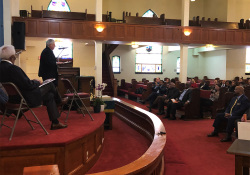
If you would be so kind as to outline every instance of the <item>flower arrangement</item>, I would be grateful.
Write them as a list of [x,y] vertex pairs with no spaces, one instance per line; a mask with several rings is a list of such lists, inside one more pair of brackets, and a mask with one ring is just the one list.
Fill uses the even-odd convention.
[[105,88],[107,85],[106,83],[101,83],[103,84],[98,84],[97,88],[96,86],[95,89],[98,90],[98,95],[99,97],[102,96],[102,92]]
[[97,106],[104,105],[104,102],[102,101],[102,97],[98,97],[93,95],[92,99],[93,103],[93,106]]

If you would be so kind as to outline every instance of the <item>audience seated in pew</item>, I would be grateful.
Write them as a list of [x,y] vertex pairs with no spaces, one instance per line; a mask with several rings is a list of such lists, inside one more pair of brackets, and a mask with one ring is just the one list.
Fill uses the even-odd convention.
[[191,87],[194,88],[198,88],[198,86],[195,80],[196,79],[191,79]]
[[178,99],[172,99],[168,102],[167,106],[167,110],[166,115],[164,118],[168,118],[170,120],[176,120],[176,115],[175,117],[176,111],[176,110],[180,108],[189,103],[190,103],[192,96],[192,89],[190,83],[188,84],[186,84],[186,89],[184,89],[184,90],[180,95]]
[[213,124],[214,130],[214,131],[209,134],[208,133],[208,137],[213,137],[218,136],[219,128],[220,124],[224,121],[227,121],[227,129],[226,127],[227,136],[223,139],[219,140],[222,142],[227,142],[232,141],[231,135],[235,126],[235,120],[240,119],[245,112],[250,106],[249,100],[248,99],[244,94],[244,88],[240,86],[236,86],[235,90],[236,96],[231,100],[229,105],[224,113],[219,113],[217,114]]
[[[30,80],[23,70],[19,67],[13,64],[16,59],[15,54],[16,56],[15,48],[10,45],[5,45],[0,48],[0,57],[2,60],[0,63],[0,83],[9,82],[14,83],[18,88],[27,102],[30,107],[35,107],[41,105],[43,100],[43,105],[47,106],[47,111],[51,122],[52,122],[51,126],[51,130],[66,128],[68,126],[59,122],[58,119],[60,115],[58,111],[56,102],[61,104],[61,99],[53,83],[49,83],[45,85],[40,87],[41,83],[39,80]],[[20,99],[17,99],[11,95],[8,100],[12,103],[20,103]]]
[[164,113],[164,105],[168,103],[169,101],[169,100],[178,98],[180,94],[179,88],[178,90],[175,86],[175,83],[171,82],[169,85],[169,86],[166,92],[163,96],[158,96],[155,101],[154,100],[153,106],[158,106],[158,113],[156,114],[161,115],[165,114]]
[[160,84],[156,83],[155,85],[152,90],[153,90],[151,94],[149,95],[145,101],[149,101],[149,106],[146,107],[148,107],[150,112],[151,112],[151,109],[153,105],[153,103],[157,97],[157,96],[161,96],[165,94],[167,89],[165,85],[163,80],[160,80],[159,83]]
[[230,92],[234,92],[235,88],[237,85],[236,81],[234,79],[231,84],[231,86],[230,86],[228,91]]
[[144,104],[148,101],[150,100],[151,96],[151,94],[152,94],[152,97],[154,93],[158,90],[160,83],[160,78],[158,77],[156,78],[154,78],[154,82],[152,84],[152,92],[148,97],[146,98],[148,99],[138,101],[143,104]]
[[201,84],[199,85],[201,85],[200,88],[200,89],[205,90],[210,90],[210,81],[208,80],[206,81],[205,81]]
[[215,89],[211,91],[210,98],[208,99],[206,98],[202,98],[201,96],[200,101],[200,117],[203,117],[203,107],[206,106],[212,106],[215,100],[218,100],[220,93],[219,88],[220,90],[220,84],[216,84],[218,85],[215,85]]

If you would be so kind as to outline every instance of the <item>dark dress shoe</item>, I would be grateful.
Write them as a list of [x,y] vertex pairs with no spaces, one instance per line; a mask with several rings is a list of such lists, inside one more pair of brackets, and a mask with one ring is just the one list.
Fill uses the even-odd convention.
[[61,124],[63,123],[59,123],[57,124],[51,124],[51,128],[49,129],[54,130],[60,129],[67,128],[67,125]]
[[166,119],[171,117],[168,115],[164,116],[163,119]]
[[161,111],[157,113],[157,115],[161,115],[165,114],[164,111]]
[[176,117],[171,117],[169,118],[167,119],[169,120],[176,120]]
[[222,142],[231,142],[232,140],[232,138],[230,137],[226,137],[226,138],[219,140]]
[[145,104],[145,101],[144,100],[140,100],[139,103],[144,104]]
[[218,133],[217,132],[213,132],[209,134],[208,133],[207,137],[214,137],[218,136]]

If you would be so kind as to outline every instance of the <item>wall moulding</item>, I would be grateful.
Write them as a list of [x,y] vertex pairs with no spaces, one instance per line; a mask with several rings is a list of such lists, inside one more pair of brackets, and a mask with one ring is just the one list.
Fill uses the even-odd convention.
[[[103,41],[113,41],[122,43],[131,41],[146,42],[171,43],[188,44],[204,44],[208,43],[220,45],[249,45],[250,41],[250,33],[248,30],[240,29],[221,29],[213,28],[191,27],[172,26],[164,25],[141,25],[121,23],[101,22],[101,24],[105,26],[104,32],[99,32],[95,29],[96,24],[100,24],[100,22],[86,21],[74,20],[56,19],[34,18],[29,18],[13,17],[13,22],[25,22],[26,26],[26,37],[51,37],[64,38],[81,39]],[[184,31],[188,29],[193,32],[188,36],[184,36]]]

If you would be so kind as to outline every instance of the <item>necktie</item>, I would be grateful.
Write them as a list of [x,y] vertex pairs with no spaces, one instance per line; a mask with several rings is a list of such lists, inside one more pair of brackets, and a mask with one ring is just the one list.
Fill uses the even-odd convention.
[[238,99],[237,97],[233,105],[230,110],[230,115],[232,112],[232,111],[238,100]]

